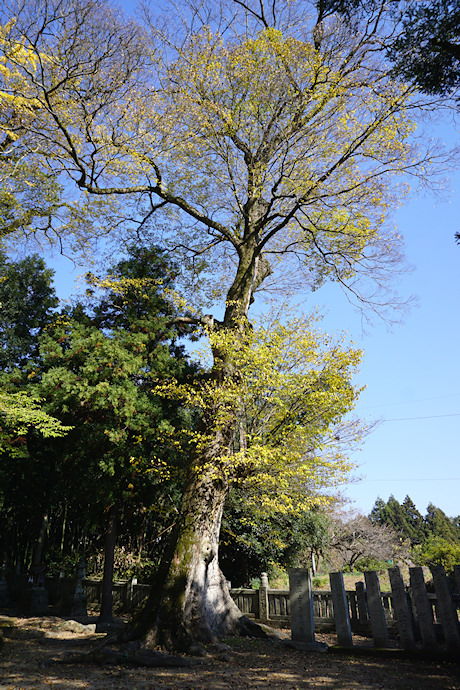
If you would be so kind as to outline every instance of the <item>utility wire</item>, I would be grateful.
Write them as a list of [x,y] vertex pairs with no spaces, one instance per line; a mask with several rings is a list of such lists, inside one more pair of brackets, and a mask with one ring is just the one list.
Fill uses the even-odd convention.
[[371,409],[381,407],[386,407],[393,406],[402,405],[420,402],[443,399],[447,398],[458,397],[460,393],[451,394],[440,396],[429,397],[420,399],[416,399],[403,401],[391,403],[385,403],[368,406],[361,408],[364,409]]
[[373,482],[403,482],[426,481],[430,482],[437,481],[460,481],[460,477],[455,478],[413,478],[397,479],[393,478],[387,479],[368,479],[366,478],[361,480],[360,483]]
[[460,413],[455,413],[451,414],[440,415],[424,416],[417,417],[401,418],[396,418],[378,420],[382,423],[398,421],[404,421],[419,420],[439,418],[452,417],[460,416]]

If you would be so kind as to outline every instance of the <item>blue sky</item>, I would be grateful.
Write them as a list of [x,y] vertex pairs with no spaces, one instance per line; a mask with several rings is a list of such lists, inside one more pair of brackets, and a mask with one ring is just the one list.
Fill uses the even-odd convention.
[[[386,501],[392,493],[401,502],[408,493],[423,515],[430,501],[452,516],[460,515],[460,368],[459,353],[460,329],[460,248],[454,241],[454,233],[460,230],[460,171],[450,174],[443,199],[437,199],[432,193],[414,197],[395,214],[395,222],[405,238],[407,256],[414,269],[400,280],[399,288],[402,294],[416,296],[417,302],[403,322],[389,331],[384,323],[377,324],[363,336],[360,318],[332,286],[318,292],[318,304],[327,304],[328,314],[324,324],[327,329],[346,330],[365,353],[358,381],[366,386],[356,411],[358,415],[367,419],[382,419],[382,423],[367,439],[361,452],[355,455],[362,480],[345,488],[345,494],[355,501],[354,508],[368,513],[379,495]],[[460,127],[440,120],[432,129],[432,133],[451,144],[460,142]]]

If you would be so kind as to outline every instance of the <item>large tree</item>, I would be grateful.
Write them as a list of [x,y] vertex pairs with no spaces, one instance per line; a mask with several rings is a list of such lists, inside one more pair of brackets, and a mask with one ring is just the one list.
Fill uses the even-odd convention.
[[[250,467],[255,460],[251,438],[240,423],[244,409],[239,354],[252,349],[248,313],[258,289],[288,283],[313,290],[327,280],[338,282],[360,303],[379,310],[390,298],[379,295],[388,274],[399,266],[399,237],[385,226],[386,215],[398,199],[398,174],[425,175],[434,152],[417,152],[411,144],[414,87],[393,81],[379,49],[386,26],[386,2],[371,1],[351,25],[336,13],[338,3],[294,2],[229,0],[198,6],[191,2],[171,5],[166,13],[146,12],[143,29],[128,21],[100,0],[10,3],[3,12],[5,30],[2,45],[4,63],[19,71],[28,88],[2,83],[10,101],[27,98],[35,107],[33,123],[23,118],[21,142],[58,177],[74,183],[72,201],[77,225],[91,198],[99,201],[101,222],[121,234],[138,221],[138,238],[152,232],[175,252],[188,272],[182,283],[196,320],[206,328],[212,343],[213,364],[202,400],[202,430],[190,447],[190,466],[170,552],[159,575],[159,587],[142,622],[149,642],[185,647],[193,639],[209,640],[233,627],[241,617],[231,600],[218,564],[218,540],[223,508],[230,485],[247,458]],[[324,420],[323,435],[350,405],[317,410],[313,420],[306,413],[309,398],[334,396],[334,381],[343,395],[349,383],[350,359],[341,372],[306,366],[304,383],[298,380],[299,423],[292,411],[287,419],[302,441],[287,458],[307,473],[323,436],[318,431],[318,418]],[[225,305],[221,319],[202,311],[220,297]],[[18,46],[24,46],[35,58],[27,64],[17,58]],[[359,281],[368,277],[370,292]],[[262,449],[260,434],[254,446]]]

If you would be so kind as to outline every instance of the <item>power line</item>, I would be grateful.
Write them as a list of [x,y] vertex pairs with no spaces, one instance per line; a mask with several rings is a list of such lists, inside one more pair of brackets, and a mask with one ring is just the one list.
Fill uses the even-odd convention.
[[393,478],[379,479],[369,479],[367,478],[360,480],[360,483],[373,482],[404,482],[425,481],[429,482],[440,481],[460,481],[460,477],[456,478],[414,478],[410,478],[398,479]]
[[439,415],[425,416],[415,417],[403,418],[399,418],[383,419],[379,422],[386,423],[384,422],[404,421],[419,420],[439,418],[454,417],[460,416],[460,413],[454,413],[452,414]]
[[451,394],[440,396],[428,397],[420,399],[415,399],[397,402],[391,403],[383,403],[364,407],[361,409],[371,409],[379,407],[384,407],[401,405],[427,401],[443,399],[447,398],[458,397],[460,393]]

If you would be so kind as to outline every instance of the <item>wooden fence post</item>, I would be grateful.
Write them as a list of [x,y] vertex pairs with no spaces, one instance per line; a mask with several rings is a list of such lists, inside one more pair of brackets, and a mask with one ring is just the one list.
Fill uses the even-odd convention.
[[334,614],[334,618],[338,641],[339,645],[346,647],[353,647],[349,610],[347,596],[345,590],[343,576],[342,572],[335,572],[329,574],[333,604]]
[[400,642],[403,649],[415,649],[415,641],[412,622],[412,618],[408,603],[407,596],[400,568],[395,567],[389,570],[389,576],[391,585],[393,606],[397,623]]
[[458,626],[458,618],[456,608],[454,607],[444,566],[432,566],[430,569],[432,574],[437,600],[437,615],[442,626],[447,649],[450,651],[455,651],[460,650],[460,636]]
[[375,647],[388,647],[389,643],[388,633],[384,609],[382,604],[380,588],[377,572],[373,571],[368,571],[364,573],[367,592],[367,598],[372,631]]

